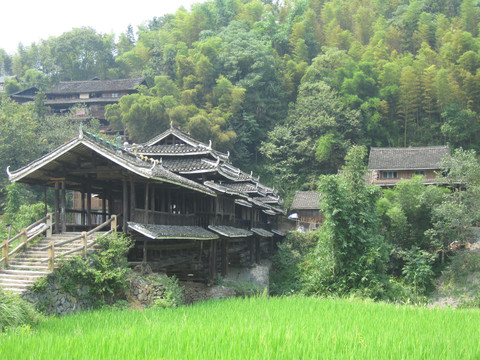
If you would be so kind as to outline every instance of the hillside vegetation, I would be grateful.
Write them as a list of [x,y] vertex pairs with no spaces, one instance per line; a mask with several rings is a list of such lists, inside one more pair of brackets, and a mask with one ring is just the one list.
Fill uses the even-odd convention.
[[295,0],[280,1],[264,0],[211,0],[193,6],[191,10],[180,8],[176,13],[150,19],[138,29],[129,28],[115,40],[113,34],[100,34],[90,28],[81,28],[20,48],[13,57],[0,50],[0,73],[17,75],[21,82],[10,81],[5,88],[10,92],[33,85],[45,90],[60,80],[83,80],[95,77],[108,78],[145,77],[149,85],[138,94],[126,97],[108,110],[108,119],[119,128],[125,126],[135,141],[141,141],[167,127],[171,120],[203,142],[212,139],[216,149],[230,151],[236,165],[262,172],[274,186],[288,193],[301,186],[313,186],[317,174],[336,172],[351,144],[363,144],[369,146],[401,146],[449,144],[479,150],[480,75],[479,34],[480,8],[475,0],[363,0]]

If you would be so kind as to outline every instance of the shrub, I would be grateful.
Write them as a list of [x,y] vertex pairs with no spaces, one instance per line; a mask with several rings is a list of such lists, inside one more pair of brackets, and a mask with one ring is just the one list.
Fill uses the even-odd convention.
[[177,307],[184,304],[184,293],[183,288],[179,285],[178,280],[175,276],[169,277],[165,275],[157,276],[152,284],[156,288],[161,290],[160,294],[157,294],[152,307],[163,308]]
[[[79,296],[78,291],[82,286],[86,286],[90,289],[88,294],[82,297],[88,296],[92,301],[92,306],[99,306],[103,304],[114,302],[117,298],[122,297],[127,287],[127,281],[126,277],[130,270],[127,265],[126,254],[133,245],[132,240],[124,234],[118,233],[99,238],[97,243],[100,248],[98,251],[92,254],[85,260],[78,255],[69,259],[63,259],[59,261],[57,270],[48,277],[48,283],[58,283],[64,291],[78,298]],[[39,283],[34,286],[35,291],[42,292],[47,288],[44,283]]]
[[24,300],[18,295],[8,292],[0,291],[0,332],[1,332],[8,328],[13,328],[26,325],[33,325],[37,323],[42,316],[35,310],[33,305]]
[[270,294],[275,295],[286,295],[298,292],[302,287],[298,265],[302,262],[306,254],[313,249],[319,236],[317,232],[302,233],[300,232],[292,232],[286,235],[285,241],[278,245],[278,249],[272,260],[272,267],[270,273]]

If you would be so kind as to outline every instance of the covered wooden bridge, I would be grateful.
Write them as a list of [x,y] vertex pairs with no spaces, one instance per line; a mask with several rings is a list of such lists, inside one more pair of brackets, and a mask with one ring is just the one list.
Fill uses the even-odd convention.
[[[92,134],[80,131],[79,136],[21,169],[11,172],[7,169],[10,181],[45,186],[45,196],[48,188],[54,188],[54,229],[56,233],[88,230],[116,214],[123,230],[134,237],[136,245],[128,257],[132,264],[147,263],[155,270],[197,279],[214,278],[218,272],[226,274],[230,264],[241,266],[253,263],[273,249],[273,239],[283,234],[279,231],[265,228],[267,224],[275,223],[274,218],[283,211],[270,205],[266,196],[253,199],[250,194],[238,190],[233,186],[206,178],[204,173],[200,179],[179,174],[164,166],[162,158],[140,154],[134,149],[98,137]],[[71,191],[80,192],[82,201],[79,208],[72,209],[70,205]],[[91,200],[94,195],[102,200],[101,212],[92,211]],[[223,157],[221,161],[226,162],[227,158]]]

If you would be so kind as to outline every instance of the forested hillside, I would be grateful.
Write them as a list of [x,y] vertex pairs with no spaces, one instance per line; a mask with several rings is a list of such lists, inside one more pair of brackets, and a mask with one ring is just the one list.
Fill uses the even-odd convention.
[[212,140],[218,149],[231,152],[235,164],[246,169],[253,169],[286,194],[297,188],[313,186],[318,174],[336,172],[351,144],[372,146],[403,146],[448,144],[480,150],[480,45],[479,32],[480,8],[475,0],[306,0],[288,1],[211,0],[160,18],[149,19],[137,32],[131,27],[115,41],[114,35],[100,34],[89,28],[73,29],[61,36],[23,47],[12,58],[0,49],[0,72],[17,75],[21,82],[10,81],[5,88],[10,92],[33,85],[45,90],[60,80],[81,80],[95,77],[112,78],[145,77],[149,85],[137,94],[123,97],[119,104],[108,108],[107,117],[118,128],[125,127],[134,141],[142,141],[167,127],[171,121],[203,141]]

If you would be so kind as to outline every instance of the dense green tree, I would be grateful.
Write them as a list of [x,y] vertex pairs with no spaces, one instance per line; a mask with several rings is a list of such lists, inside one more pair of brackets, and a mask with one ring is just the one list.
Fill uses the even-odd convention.
[[359,291],[368,296],[378,298],[384,298],[387,282],[385,263],[387,254],[385,244],[382,237],[379,233],[380,223],[375,211],[378,194],[378,188],[365,185],[364,178],[366,170],[364,159],[366,155],[366,147],[355,146],[350,149],[345,160],[346,164],[341,175],[334,175],[322,176],[320,180],[319,189],[322,194],[322,209],[325,219],[319,235],[318,245],[315,250],[308,255],[302,265],[304,290],[308,294],[319,294],[323,295],[335,293],[344,295],[350,292]]

